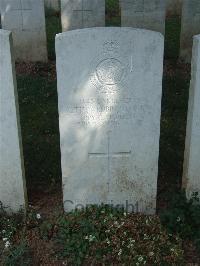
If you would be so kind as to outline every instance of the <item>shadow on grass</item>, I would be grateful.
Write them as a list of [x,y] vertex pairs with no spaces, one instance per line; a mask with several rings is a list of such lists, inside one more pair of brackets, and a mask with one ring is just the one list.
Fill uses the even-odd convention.
[[19,97],[20,115],[22,130],[24,152],[26,176],[27,182],[29,188],[36,184],[45,185],[60,182],[61,180],[60,155],[58,121],[57,98],[56,81],[49,81],[48,78],[37,76],[36,77],[26,76],[22,76],[18,77],[18,89]]

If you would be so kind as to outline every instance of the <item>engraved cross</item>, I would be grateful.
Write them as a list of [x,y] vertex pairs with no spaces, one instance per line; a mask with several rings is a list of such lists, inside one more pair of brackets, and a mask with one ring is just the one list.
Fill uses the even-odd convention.
[[91,157],[103,158],[107,158],[107,167],[108,183],[107,181],[108,188],[108,192],[110,191],[109,184],[110,186],[109,180],[110,182],[111,176],[111,172],[110,168],[111,164],[111,160],[112,158],[121,157],[129,157],[131,153],[131,151],[127,151],[111,152],[110,143],[110,135],[111,131],[108,131],[107,134],[107,150],[106,152],[102,152],[88,153],[88,156]]
[[72,11],[75,12],[81,12],[81,18],[82,26],[84,26],[84,14],[91,13],[93,12],[91,11],[93,10],[84,8],[84,0],[81,0],[81,9],[77,9]]

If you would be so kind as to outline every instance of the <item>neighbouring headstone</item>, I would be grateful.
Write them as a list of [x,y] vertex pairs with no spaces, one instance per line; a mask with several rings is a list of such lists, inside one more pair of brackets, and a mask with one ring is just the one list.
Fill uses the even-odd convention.
[[25,208],[26,197],[26,193],[24,173],[23,155],[22,150],[20,128],[19,122],[18,105],[14,64],[12,56],[12,41],[11,32],[2,30],[0,30],[0,205],[4,206],[8,212],[15,212]]
[[180,16],[181,15],[182,5],[183,0],[167,0],[167,15],[171,16],[174,15],[172,16],[176,15]]
[[60,0],[45,0],[45,6],[47,9],[51,9],[55,11],[60,11]]
[[192,66],[192,77],[190,87],[189,103],[188,112],[187,129],[185,149],[185,156],[183,176],[183,186],[186,190],[188,197],[191,197],[193,193],[197,193],[200,198],[200,170],[199,166],[200,162],[199,156],[200,154],[200,107],[199,102],[200,104],[200,35],[194,37],[193,53]]
[[105,26],[105,0],[61,0],[61,13],[62,31],[65,31],[77,29],[93,27],[101,27]]
[[122,26],[138,28],[142,28],[146,29],[160,32],[165,35],[165,25],[166,5],[166,1],[164,0],[121,0],[121,24]]
[[191,63],[192,49],[193,36],[199,34],[200,34],[200,1],[198,0],[183,0],[182,16],[181,29],[180,53],[180,59],[186,62],[187,63]]
[[61,141],[62,170],[64,205],[66,211],[89,204],[97,204],[106,203],[115,206],[119,204],[129,211],[141,211],[147,213],[154,213],[156,208],[157,176],[159,145],[162,83],[163,55],[164,37],[159,33],[143,30],[128,28],[111,28],[95,28],[70,31],[56,36],[57,71],[58,84],[60,137]]
[[43,0],[0,0],[1,19],[2,27],[3,29],[13,31],[13,40],[16,60],[21,61],[47,61],[47,51],[46,34],[45,21],[44,4]]

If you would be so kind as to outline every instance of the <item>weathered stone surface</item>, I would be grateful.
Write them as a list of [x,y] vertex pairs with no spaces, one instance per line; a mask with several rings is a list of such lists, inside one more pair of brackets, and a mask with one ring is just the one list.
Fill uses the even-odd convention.
[[13,31],[13,39],[15,52],[15,56],[16,60],[21,61],[47,61],[47,51],[46,36],[45,21],[44,4],[43,0],[0,0],[1,19],[2,27],[3,29]]
[[200,1],[198,0],[183,0],[182,18],[181,27],[181,32],[180,53],[180,59],[188,63],[192,62],[191,61],[192,49],[192,40],[194,35],[200,34]]
[[181,15],[182,5],[183,0],[167,0],[167,15],[179,15],[179,16]]
[[65,31],[77,29],[93,27],[98,27],[105,26],[105,0],[61,0],[61,13],[62,31]]
[[[59,106],[59,113],[62,165],[63,190],[65,211],[68,211],[76,207],[92,203],[122,204],[130,211],[141,211],[147,213],[154,213],[156,205],[157,177],[157,172],[159,145],[162,81],[163,57],[163,49],[164,43],[162,34],[150,31],[127,28],[93,28],[71,31],[56,36],[56,44]],[[130,203],[134,206],[125,206]]]
[[45,7],[49,9],[56,10],[54,11],[59,11],[60,9],[60,1],[58,0],[45,0]]
[[166,5],[166,1],[164,0],[150,0],[152,1],[146,0],[121,0],[121,25],[124,26],[138,28],[142,28],[146,29],[161,32],[163,35],[165,32],[165,21]]
[[200,158],[199,160],[200,152],[200,104],[199,106],[200,100],[200,35],[194,37],[193,53],[192,66],[192,77],[190,87],[189,103],[188,112],[187,129],[185,149],[185,156],[183,176],[183,187],[186,188],[187,196],[190,197],[193,193],[198,192],[200,197]]
[[0,30],[0,103],[1,101],[0,108],[0,201],[4,207],[8,207],[6,211],[16,212],[25,207],[26,190],[25,186],[23,158],[22,151],[20,130],[18,112],[18,101],[17,96],[14,63],[12,60],[12,43],[11,32]]

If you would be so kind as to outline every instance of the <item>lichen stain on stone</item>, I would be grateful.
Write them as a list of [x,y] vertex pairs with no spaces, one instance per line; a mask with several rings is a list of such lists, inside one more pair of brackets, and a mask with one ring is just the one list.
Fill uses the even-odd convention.
[[129,177],[127,171],[127,169],[119,169],[117,170],[116,171],[116,177],[117,175],[116,181],[117,187],[118,187],[120,191],[137,191],[139,193],[143,193],[142,189],[141,188],[141,183],[139,186],[135,180],[137,179],[131,180]]

